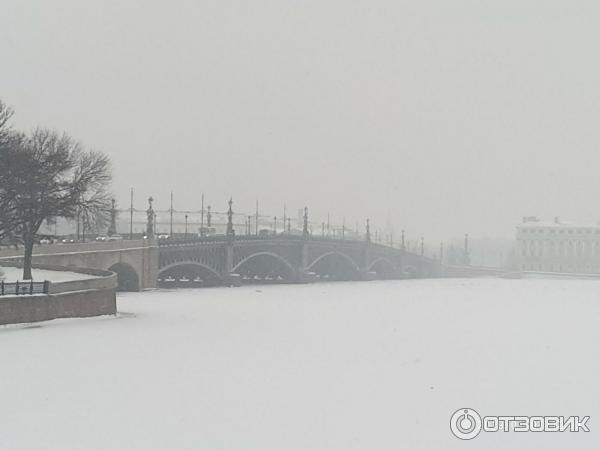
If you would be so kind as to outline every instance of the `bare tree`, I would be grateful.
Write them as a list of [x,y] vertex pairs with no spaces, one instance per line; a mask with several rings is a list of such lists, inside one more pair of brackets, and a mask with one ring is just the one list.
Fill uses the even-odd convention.
[[0,100],[0,145],[2,145],[10,135],[12,130],[10,124],[10,120],[14,114],[13,110],[6,105]]
[[[0,184],[0,241],[11,235],[16,225],[13,212],[14,208],[14,199],[4,184]],[[10,148],[18,137],[13,133],[10,124],[10,120],[13,114],[12,109],[7,106],[0,100],[0,164],[7,159]],[[10,177],[11,173],[7,173],[5,177]]]
[[111,179],[110,161],[106,155],[98,152],[84,150],[81,145],[65,134],[60,134],[54,131],[38,128],[28,136],[22,136],[6,148],[6,152],[0,160],[0,185],[6,192],[6,199],[11,198],[11,220],[15,224],[14,233],[23,242],[25,249],[23,279],[32,279],[31,270],[33,247],[39,230],[44,221],[59,217],[74,219],[79,213],[89,217],[108,213],[110,206],[110,197],[108,190]]

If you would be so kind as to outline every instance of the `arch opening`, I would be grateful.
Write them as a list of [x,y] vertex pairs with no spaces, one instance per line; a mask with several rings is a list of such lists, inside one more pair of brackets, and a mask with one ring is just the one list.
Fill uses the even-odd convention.
[[265,252],[252,255],[239,262],[233,269],[232,272],[240,274],[242,284],[279,284],[295,282],[297,277],[294,268],[283,258],[275,254]]
[[408,266],[404,268],[403,273],[405,278],[418,278],[418,273],[417,269],[411,266]]
[[393,279],[398,278],[398,272],[394,266],[389,260],[385,259],[378,259],[370,267],[369,271],[375,273],[377,279]]
[[360,270],[351,258],[339,252],[332,252],[321,256],[314,261],[309,267],[308,270],[315,273],[320,280],[327,281],[345,281],[360,280]]
[[140,290],[140,284],[138,275],[134,268],[129,264],[120,262],[115,264],[108,269],[109,270],[116,273],[118,278],[118,291],[123,291],[136,292]]
[[159,288],[189,288],[210,287],[223,285],[223,280],[215,271],[201,264],[193,262],[183,262],[170,265],[164,268],[159,272],[158,281]]

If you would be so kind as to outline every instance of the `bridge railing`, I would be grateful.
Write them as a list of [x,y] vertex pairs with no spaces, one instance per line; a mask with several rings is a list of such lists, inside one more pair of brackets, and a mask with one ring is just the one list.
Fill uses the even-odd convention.
[[[156,244],[151,240],[146,239],[142,240],[126,240],[102,242],[91,241],[83,243],[61,244],[62,243],[35,245],[33,251],[34,256],[41,255],[47,255],[73,253],[98,252],[101,251],[115,251],[132,249],[152,246]],[[24,249],[20,248],[16,249],[12,248],[2,248],[0,251],[0,260],[11,258],[23,258]]]
[[[282,233],[280,234],[256,235],[237,235],[230,237],[223,235],[217,235],[201,237],[197,236],[186,238],[178,238],[158,239],[159,247],[163,248],[174,247],[183,247],[193,245],[198,245],[203,246],[225,244],[232,242],[238,243],[251,242],[283,241],[302,242],[308,240],[312,242],[331,243],[339,244],[344,243],[351,245],[367,245],[366,241],[350,238],[314,235],[305,236],[297,234],[290,234]],[[378,243],[371,241],[368,244],[373,251],[383,251],[409,255],[416,257],[422,256],[401,248]],[[434,258],[423,256],[423,261],[434,263]]]
[[[236,242],[251,242],[260,241],[260,242],[277,240],[282,241],[293,241],[298,242],[305,241],[307,237],[296,234],[271,234],[267,235],[236,235],[232,238],[225,235],[218,235],[202,237],[195,236],[188,238],[177,238],[159,239],[159,247],[179,246],[193,244],[218,244],[227,243],[232,240]],[[326,236],[314,236],[308,236],[309,240],[327,242],[325,241],[346,242],[356,243],[365,242],[356,239]]]

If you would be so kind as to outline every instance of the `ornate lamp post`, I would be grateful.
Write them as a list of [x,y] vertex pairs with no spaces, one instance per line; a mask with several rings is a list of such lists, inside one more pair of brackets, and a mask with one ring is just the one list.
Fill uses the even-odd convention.
[[146,212],[147,214],[147,219],[146,236],[149,238],[153,238],[155,233],[155,227],[154,223],[155,219],[155,214],[152,205],[153,199],[154,201],[153,197],[149,197],[148,200],[149,206]]
[[201,196],[201,220],[200,233],[201,237],[204,237],[204,193],[202,193]]
[[172,238],[173,234],[173,211],[174,213],[173,204],[173,193],[171,190],[171,194],[170,199],[171,199],[170,206],[170,235]]
[[308,237],[309,234],[308,229],[308,208],[306,207],[304,208],[303,225],[303,235],[304,237]]
[[257,237],[259,233],[259,203],[257,198],[255,206],[255,233]]
[[226,234],[227,236],[232,237],[236,234],[235,233],[233,226],[233,213],[232,206],[233,202],[231,197],[228,203],[229,207],[227,214],[228,218]]
[[[112,235],[116,234],[116,218],[117,214],[116,207],[116,202],[114,198],[111,201],[111,207],[110,216],[111,218],[109,227],[107,232],[108,236],[112,236]],[[84,234],[85,232],[85,226],[84,228]],[[85,224],[85,219],[84,221],[84,226]]]
[[370,219],[367,218],[366,221],[366,242],[371,242],[370,224]]
[[129,239],[132,240],[133,238],[133,215],[134,209],[133,204],[134,194],[134,190],[132,186],[130,193],[130,222]]

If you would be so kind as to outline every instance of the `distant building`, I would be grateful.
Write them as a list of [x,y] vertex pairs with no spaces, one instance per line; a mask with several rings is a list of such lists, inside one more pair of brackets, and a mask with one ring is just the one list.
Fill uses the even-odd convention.
[[558,218],[553,221],[544,222],[535,217],[524,217],[522,223],[517,226],[516,235],[517,242],[515,256],[518,270],[573,273],[600,273],[600,225],[579,225],[560,222]]

